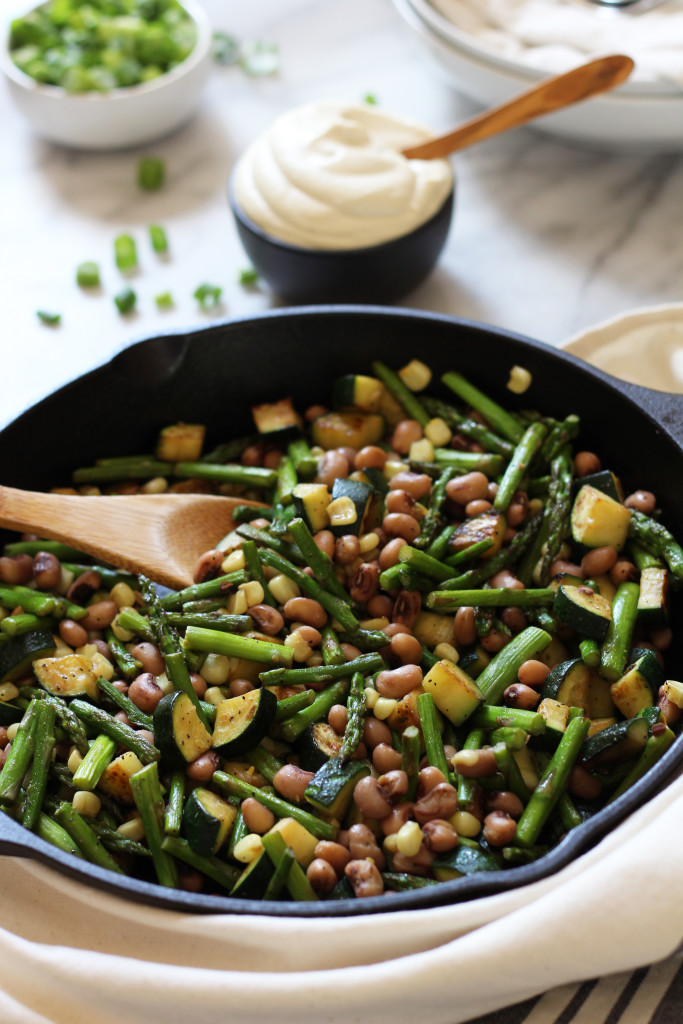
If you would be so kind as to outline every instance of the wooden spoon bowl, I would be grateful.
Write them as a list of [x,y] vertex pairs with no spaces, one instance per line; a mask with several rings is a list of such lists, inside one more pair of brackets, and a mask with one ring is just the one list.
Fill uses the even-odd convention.
[[200,555],[215,546],[234,527],[233,510],[238,505],[259,505],[259,503],[236,498],[199,494],[88,496],[39,493],[0,486],[0,526],[67,543],[99,560],[135,573],[143,573],[156,582],[174,589],[182,588],[192,582],[194,569]]

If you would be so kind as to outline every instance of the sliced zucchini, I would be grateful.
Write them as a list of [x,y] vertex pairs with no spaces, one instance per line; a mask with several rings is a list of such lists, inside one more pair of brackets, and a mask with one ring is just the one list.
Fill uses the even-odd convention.
[[369,467],[362,471],[364,477],[373,489],[376,495],[383,499],[390,489],[389,484],[384,475],[381,469]]
[[96,682],[98,675],[94,670],[90,659],[83,655],[70,654],[59,657],[49,657],[36,660],[33,664],[33,671],[40,686],[51,694],[68,699],[86,695],[97,703],[99,691]]
[[125,751],[109,763],[100,777],[98,788],[117,801],[132,806],[135,802],[129,778],[144,767],[142,763],[133,751]]
[[237,809],[213,792],[203,787],[199,786],[192,791],[187,800],[183,811],[182,826],[183,834],[187,839],[192,850],[200,856],[214,856],[228,837],[237,816]]
[[160,750],[163,758],[170,767],[182,767],[191,762],[211,748],[211,735],[202,722],[190,697],[182,691],[176,690],[162,697],[153,714],[155,744]]
[[585,586],[568,586],[562,585],[558,588],[553,604],[553,615],[561,622],[572,629],[583,638],[591,638],[601,641],[605,639],[611,620],[611,604],[606,598]]
[[302,735],[298,742],[299,760],[300,767],[307,771],[315,772],[331,759],[339,754],[342,743],[342,738],[325,720],[311,724]]
[[582,485],[573,504],[571,515],[571,529],[573,538],[576,543],[588,548],[595,548],[611,545],[620,551],[623,547],[627,538],[631,515],[631,511],[610,496],[590,485]]
[[332,396],[332,403],[335,408],[342,410],[353,408],[368,412],[379,412],[384,388],[383,383],[376,378],[362,375],[349,374],[337,379],[333,385]]
[[449,660],[444,659],[436,663],[423,679],[422,685],[424,692],[431,694],[437,707],[453,725],[460,725],[483,703],[484,697],[476,683],[467,672]]
[[332,503],[344,498],[351,503],[355,512],[355,520],[339,525],[334,525],[331,519],[331,512],[329,506],[327,510],[330,519],[330,528],[335,536],[342,536],[346,534],[360,535],[366,531],[366,523],[373,497],[373,489],[369,484],[346,478],[336,478],[333,483],[332,494]]
[[178,462],[194,462],[200,459],[206,429],[204,425],[179,423],[165,427],[161,430],[156,450],[156,457],[159,461]]
[[257,746],[267,733],[274,720],[277,706],[277,697],[267,688],[258,688],[236,697],[227,698],[217,705],[213,734],[211,745],[221,756],[228,757],[238,756]]
[[548,585],[556,592],[561,585],[578,587],[584,585],[584,581],[582,578],[566,572],[556,574],[550,581]]
[[638,621],[647,628],[657,628],[666,624],[668,617],[669,574],[667,568],[653,566],[644,568],[641,573],[640,582],[640,591],[637,608]]
[[302,430],[303,422],[293,406],[291,398],[286,398],[274,403],[264,403],[252,408],[252,414],[257,430],[265,439],[280,442],[287,442],[299,436]]
[[461,844],[452,851],[437,857],[432,864],[432,870],[435,878],[439,881],[446,881],[466,875],[484,871],[498,871],[502,866],[500,858],[491,851],[486,851],[480,848]]
[[341,821],[345,816],[350,806],[355,786],[360,779],[370,774],[370,768],[365,762],[358,760],[343,763],[336,756],[324,764],[316,773],[306,788],[304,795],[308,802],[326,817]]
[[327,450],[342,447],[350,447],[358,449],[375,444],[383,437],[385,429],[384,420],[381,415],[374,413],[350,412],[330,412],[316,419],[311,426],[311,434],[313,443]]
[[263,898],[267,886],[273,875],[275,868],[268,854],[264,848],[259,855],[245,867],[229,894],[239,898],[259,900]]
[[554,700],[570,707],[580,707],[589,718],[609,717],[614,714],[614,706],[611,700],[609,683],[601,678],[596,670],[586,665],[581,658],[567,660],[555,666],[546,678],[541,694],[542,700],[549,699]]
[[481,645],[477,645],[466,650],[461,653],[458,662],[459,667],[467,673],[472,679],[476,679],[490,662],[491,658],[488,652]]
[[286,817],[277,821],[266,835],[276,833],[281,836],[285,843],[292,851],[296,859],[303,868],[307,868],[315,857],[315,848],[319,840],[294,818]]
[[427,611],[421,611],[413,629],[414,634],[421,643],[432,649],[440,643],[453,644],[454,626],[454,615],[444,615]]
[[605,573],[597,576],[592,579],[591,584],[597,585],[597,592],[607,599],[612,605],[617,589],[609,574]]
[[632,718],[643,709],[651,707],[654,703],[654,696],[665,680],[654,652],[648,652],[627,669],[626,673],[613,683],[610,688],[611,698],[618,709],[627,718]]
[[457,527],[450,539],[449,546],[452,553],[461,551],[476,543],[486,540],[492,541],[492,545],[480,556],[486,561],[499,551],[502,546],[507,527],[505,516],[500,512],[491,510],[467,519]]
[[548,697],[541,700],[536,710],[545,718],[547,727],[555,732],[563,733],[566,729],[567,724],[569,720],[570,706]]
[[331,495],[326,484],[318,483],[299,483],[293,488],[292,495],[293,504],[298,515],[303,518],[313,534],[328,527],[327,507],[332,499]]
[[580,760],[584,762],[593,761],[597,764],[605,764],[632,759],[642,752],[648,739],[650,727],[648,721],[641,717],[618,722],[603,729],[586,739],[580,753]]
[[602,492],[612,498],[619,503],[623,503],[624,498],[623,491],[619,478],[610,470],[602,470],[577,479],[577,487],[588,485]]
[[56,644],[52,633],[48,630],[37,630],[11,638],[0,646],[0,682],[6,682],[21,678],[29,673],[32,664],[38,659],[53,654],[56,649]]

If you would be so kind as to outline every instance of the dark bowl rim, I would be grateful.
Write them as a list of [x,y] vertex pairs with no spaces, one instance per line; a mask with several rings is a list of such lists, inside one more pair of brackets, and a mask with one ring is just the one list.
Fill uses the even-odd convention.
[[[285,254],[291,253],[326,260],[352,259],[376,254],[380,256],[386,251],[400,243],[409,243],[426,231],[445,214],[450,218],[455,200],[456,180],[454,175],[452,187],[440,206],[428,219],[407,233],[402,234],[381,243],[363,247],[339,249],[319,249],[287,243],[267,233],[250,218],[239,204],[235,194],[234,182],[237,166],[234,167],[228,179],[227,188],[229,205],[235,220],[260,240]],[[390,308],[373,306],[367,308]],[[299,307],[287,307],[293,309]]]
[[[178,890],[171,890],[127,876],[118,876],[89,863],[74,860],[9,818],[0,814],[0,841],[6,852],[31,856],[69,876],[123,898],[136,898],[149,905],[185,912],[248,914],[269,917],[334,918],[442,908],[472,899],[490,897],[552,877],[593,848],[603,838],[672,782],[683,763],[683,736],[682,732],[661,759],[623,795],[567,834],[557,845],[533,862],[493,872],[477,873],[415,890],[387,893],[380,897],[312,903],[285,901],[270,904],[266,909],[263,902],[218,895],[198,895]],[[210,326],[174,329],[137,339],[100,366],[85,372],[33,404],[1,429],[20,428],[22,419],[39,408],[42,402],[68,393],[75,385],[106,371],[121,357],[132,351],[136,356],[147,344],[181,338],[189,344],[225,330],[270,320],[312,318],[329,315],[390,318],[473,329],[484,338],[493,335],[571,365],[596,380],[647,419],[683,453],[683,443],[655,418],[657,412],[640,404],[640,397],[651,390],[627,384],[591,366],[576,356],[529,337],[479,321],[411,308],[356,304],[323,304],[280,308],[214,321]],[[653,396],[667,399],[668,393],[652,392]]]

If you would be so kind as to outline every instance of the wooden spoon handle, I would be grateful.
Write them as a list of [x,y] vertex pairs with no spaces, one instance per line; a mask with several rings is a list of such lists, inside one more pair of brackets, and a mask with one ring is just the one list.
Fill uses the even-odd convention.
[[409,158],[426,159],[440,158],[487,138],[524,124],[535,118],[567,106],[594,95],[611,89],[624,82],[629,76],[634,67],[632,58],[622,55],[611,55],[590,62],[563,74],[545,80],[526,92],[499,106],[483,113],[468,121],[450,133],[416,146],[403,150],[403,155]]

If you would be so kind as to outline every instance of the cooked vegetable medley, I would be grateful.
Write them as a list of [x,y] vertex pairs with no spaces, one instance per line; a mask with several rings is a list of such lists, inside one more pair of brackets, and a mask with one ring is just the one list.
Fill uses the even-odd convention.
[[331,406],[296,410],[288,398],[253,408],[254,433],[204,454],[204,427],[179,423],[163,430],[154,454],[108,459],[74,473],[73,486],[83,494],[203,490],[241,496],[234,531],[198,558],[194,584],[176,593],[90,560],[59,543],[28,537],[7,545],[0,561],[0,804],[5,812],[55,846],[104,867],[175,887],[269,901],[357,898],[408,889],[533,861],[634,784],[670,747],[683,707],[683,683],[667,678],[663,656],[673,637],[668,622],[668,595],[683,582],[683,550],[659,520],[655,494],[637,489],[624,498],[616,472],[578,444],[579,420],[507,411],[454,371],[441,378],[449,401],[429,396],[431,371],[416,359],[398,372],[375,362],[372,376],[346,375],[334,384]]
[[196,30],[191,18],[177,0],[50,0],[12,22],[10,29],[10,54],[15,65],[38,82],[62,87],[72,93],[103,91],[144,83],[160,76],[187,58],[196,43]]

